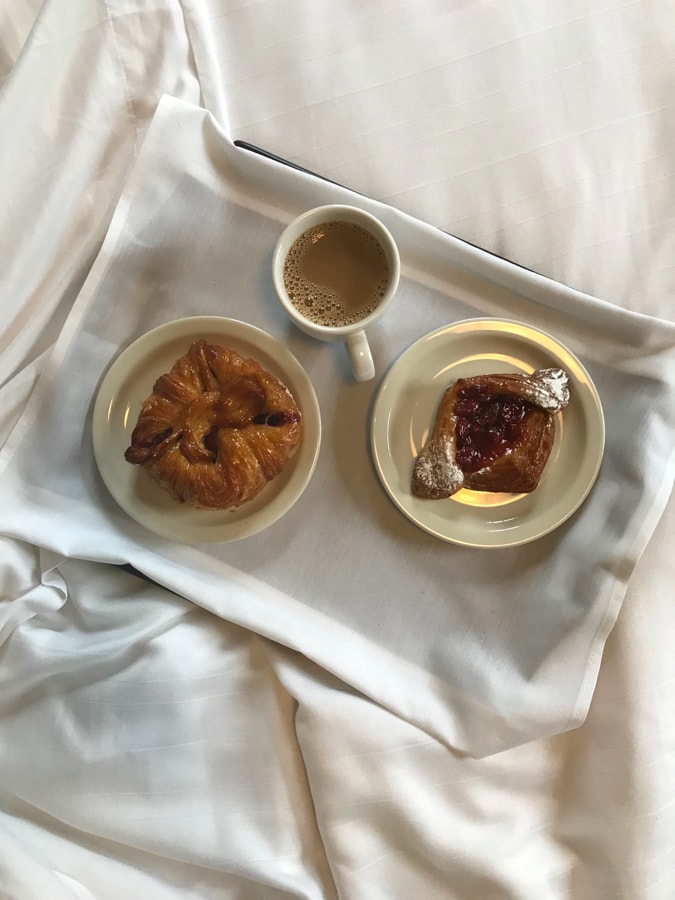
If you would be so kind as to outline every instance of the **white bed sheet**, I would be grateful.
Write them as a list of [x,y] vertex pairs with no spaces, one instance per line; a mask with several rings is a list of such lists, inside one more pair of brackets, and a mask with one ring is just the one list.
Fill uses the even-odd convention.
[[[616,627],[609,638],[587,721],[576,731],[477,761],[464,759],[298,656],[108,567],[58,557],[12,540],[2,544],[2,738],[10,766],[4,765],[0,886],[11,898],[144,896],[303,897],[669,898],[675,893],[673,708],[668,695],[675,671],[672,655],[675,515],[671,501],[633,577]],[[674,186],[668,175],[672,154],[673,9],[666,3],[568,4],[551,9],[535,3],[477,3],[342,4],[330,22],[317,3],[75,2],[49,0],[1,9],[0,177],[9,189],[0,221],[2,267],[1,382],[3,434],[10,430],[96,254],[133,158],[163,92],[207,106],[234,138],[250,141],[574,287],[638,312],[671,318]],[[158,612],[130,633],[119,626],[125,606],[142,595]],[[143,759],[165,746],[171,778],[158,785]],[[54,749],[51,769],[35,771],[30,748],[46,741]],[[17,623],[10,610],[18,598],[28,618]],[[200,652],[180,657],[186,641]]]

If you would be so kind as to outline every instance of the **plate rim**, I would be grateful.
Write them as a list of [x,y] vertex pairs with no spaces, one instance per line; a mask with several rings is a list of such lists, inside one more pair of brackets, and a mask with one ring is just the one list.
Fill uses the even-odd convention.
[[[374,398],[370,418],[370,438],[371,454],[380,483],[392,502],[405,517],[423,531],[444,542],[473,549],[504,549],[525,545],[541,538],[557,529],[575,513],[586,499],[596,481],[604,458],[606,433],[604,413],[600,396],[593,380],[579,357],[550,332],[521,320],[503,317],[480,316],[461,319],[447,323],[422,335],[402,351],[385,372]],[[423,522],[406,507],[383,471],[380,443],[382,433],[386,437],[388,446],[389,422],[395,403],[389,402],[385,415],[382,406],[393,376],[408,355],[413,355],[420,345],[440,334],[450,332],[461,333],[462,328],[470,331],[472,325],[491,325],[503,334],[510,334],[515,327],[542,337],[572,359],[584,376],[597,418],[598,432],[596,459],[584,489],[563,516],[558,517],[550,525],[534,534],[497,542],[483,542],[450,536]],[[529,335],[520,334],[519,336],[543,350],[547,348],[530,340]],[[386,419],[386,426],[377,426],[378,417]]]
[[[292,352],[274,336],[260,327],[232,317],[208,315],[199,315],[170,320],[145,331],[114,356],[102,376],[94,397],[90,432],[94,458],[98,472],[108,492],[117,505],[131,520],[151,533],[164,539],[190,545],[227,543],[237,541],[261,532],[282,518],[302,496],[312,477],[318,461],[322,437],[322,426],[320,408],[314,387],[305,369]],[[301,477],[285,503],[281,503],[272,516],[264,514],[266,507],[253,511],[252,515],[216,528],[216,533],[197,537],[181,537],[178,529],[155,527],[127,503],[105,461],[105,434],[110,432],[109,411],[118,395],[121,383],[146,356],[164,343],[181,337],[185,331],[186,341],[192,332],[196,340],[200,332],[210,332],[250,344],[271,358],[282,380],[300,382],[303,395],[303,440],[312,439]],[[190,508],[191,512],[207,516],[213,511]],[[254,349],[247,354],[255,357]]]

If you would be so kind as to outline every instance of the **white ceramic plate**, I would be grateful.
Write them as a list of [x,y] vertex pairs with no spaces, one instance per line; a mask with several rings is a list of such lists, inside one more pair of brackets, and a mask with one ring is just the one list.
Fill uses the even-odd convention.
[[[474,319],[455,323],[424,336],[404,352],[387,373],[376,396],[371,424],[371,444],[375,465],[383,485],[398,508],[420,528],[446,541],[473,547],[506,547],[527,543],[552,531],[575,512],[587,496],[598,474],[604,450],[604,419],[598,394],[586,370],[573,354],[550,335],[512,320]],[[446,500],[427,500],[413,496],[410,483],[413,464],[426,439],[444,390],[458,378],[501,372],[525,372],[548,366],[560,366],[570,375],[570,405],[557,416],[555,443],[538,487],[530,494],[501,494],[462,490]]]
[[[321,435],[320,412],[315,392],[304,370],[294,356],[272,336],[246,323],[222,317],[193,317],[170,322],[143,335],[117,357],[103,379],[94,405],[92,430],[94,454],[102,479],[115,500],[134,520],[160,536],[186,543],[209,543],[233,541],[252,535],[274,523],[298,500],[310,479],[318,456]],[[169,370],[175,361],[186,352],[193,341],[201,338],[224,345],[245,356],[253,357],[287,386],[293,395],[303,416],[304,429],[300,446],[280,475],[268,484],[256,498],[237,509],[221,511],[201,510],[176,502],[138,466],[129,465],[124,458],[142,402],[148,397],[157,378]]]

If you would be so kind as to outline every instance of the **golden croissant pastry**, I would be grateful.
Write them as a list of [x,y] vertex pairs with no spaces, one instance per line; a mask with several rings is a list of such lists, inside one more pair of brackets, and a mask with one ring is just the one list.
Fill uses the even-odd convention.
[[432,499],[447,498],[462,488],[481,491],[517,493],[531,492],[537,487],[552,448],[555,434],[555,414],[569,403],[568,377],[561,368],[538,369],[531,374],[498,374],[459,379],[447,389],[440,403],[432,430],[413,467],[412,490],[416,496]]
[[154,385],[153,392],[143,403],[125,459],[142,467],[177,499],[200,508],[218,510],[236,507],[254,498],[270,480],[279,475],[300,442],[302,431],[302,417],[295,401],[286,387],[255,360],[244,358],[231,350],[199,340]]

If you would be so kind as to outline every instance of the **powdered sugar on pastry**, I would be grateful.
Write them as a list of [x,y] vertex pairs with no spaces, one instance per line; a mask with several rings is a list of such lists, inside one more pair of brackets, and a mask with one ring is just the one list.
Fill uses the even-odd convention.
[[537,370],[527,379],[532,402],[551,413],[557,412],[568,405],[570,397],[568,376],[561,368],[547,368]]
[[442,436],[439,440],[430,442],[418,457],[415,463],[413,474],[413,480],[416,495],[432,499],[442,499],[450,496],[460,489],[464,481],[464,474],[456,462],[454,442],[450,437]]

